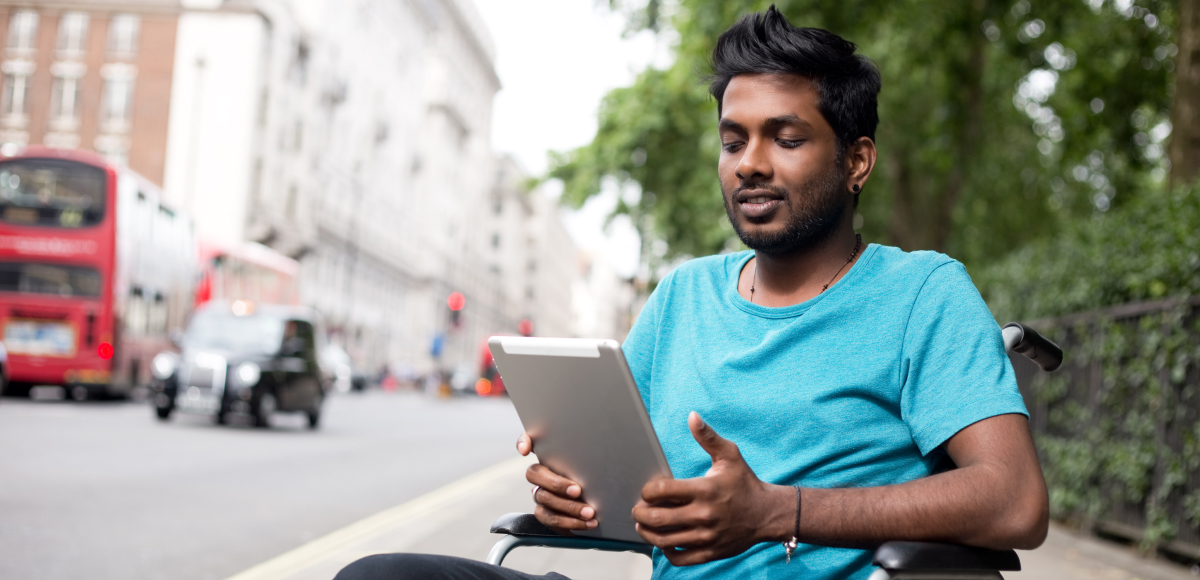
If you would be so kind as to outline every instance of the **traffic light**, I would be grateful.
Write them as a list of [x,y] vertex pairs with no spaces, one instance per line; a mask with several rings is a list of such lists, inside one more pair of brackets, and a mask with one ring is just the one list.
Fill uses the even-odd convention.
[[450,323],[452,327],[457,328],[460,326],[460,318],[461,312],[465,305],[465,298],[462,293],[455,291],[450,294],[447,300],[447,305],[450,310]]
[[533,335],[533,325],[532,321],[527,318],[521,320],[518,324],[518,332],[523,336],[527,337]]

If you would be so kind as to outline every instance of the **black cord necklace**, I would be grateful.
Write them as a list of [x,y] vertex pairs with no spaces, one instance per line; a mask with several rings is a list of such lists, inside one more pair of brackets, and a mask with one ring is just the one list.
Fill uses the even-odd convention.
[[[856,244],[852,253],[837,271],[823,287],[819,294],[824,292],[832,284],[834,280],[857,255],[861,247],[862,238],[861,234],[856,234]],[[753,303],[753,300],[757,278],[757,262],[756,260],[752,283],[750,290],[750,302]]]

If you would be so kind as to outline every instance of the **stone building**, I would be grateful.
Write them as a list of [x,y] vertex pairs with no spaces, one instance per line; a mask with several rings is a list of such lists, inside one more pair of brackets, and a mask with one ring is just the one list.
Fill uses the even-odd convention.
[[[510,159],[497,159],[489,147],[493,98],[501,86],[494,70],[495,48],[470,0],[0,0],[0,45],[5,49],[0,107],[0,142],[98,150],[162,185],[168,201],[192,214],[199,235],[218,242],[257,241],[301,262],[301,300],[322,312],[333,335],[366,371],[388,362],[417,374],[474,365],[486,335],[516,332],[520,319],[532,319],[537,335],[572,335],[571,295],[577,257],[552,201],[523,189],[524,176]],[[452,324],[445,299],[453,291],[467,297],[457,325]],[[435,340],[442,345],[439,357],[431,353]]]

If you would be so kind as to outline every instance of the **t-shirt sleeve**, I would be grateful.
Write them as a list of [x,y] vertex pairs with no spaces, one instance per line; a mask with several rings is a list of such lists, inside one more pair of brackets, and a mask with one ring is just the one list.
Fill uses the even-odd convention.
[[901,411],[902,416],[922,454],[928,454],[965,427],[989,417],[1011,413],[1028,414],[1016,383],[1015,374],[1004,349],[1001,331],[963,266],[957,262],[949,262],[938,267],[929,275],[917,296],[907,324],[903,345]]
[[650,394],[653,363],[657,340],[659,319],[661,312],[661,298],[670,282],[669,274],[656,288],[642,308],[622,345],[622,350],[644,402],[650,408]]

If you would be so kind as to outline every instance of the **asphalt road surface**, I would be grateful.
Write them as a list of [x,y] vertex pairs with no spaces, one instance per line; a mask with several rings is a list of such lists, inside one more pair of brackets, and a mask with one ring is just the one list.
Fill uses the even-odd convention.
[[222,579],[379,511],[404,502],[512,456],[521,425],[508,399],[435,399],[416,394],[371,392],[328,398],[319,431],[308,431],[302,416],[279,416],[270,431],[243,426],[218,427],[203,417],[178,416],[160,424],[147,404],[0,399],[0,579]]

